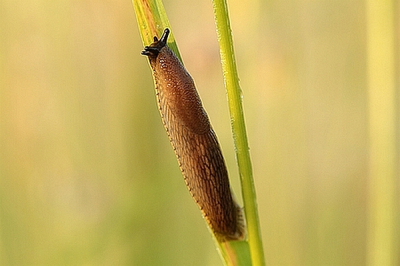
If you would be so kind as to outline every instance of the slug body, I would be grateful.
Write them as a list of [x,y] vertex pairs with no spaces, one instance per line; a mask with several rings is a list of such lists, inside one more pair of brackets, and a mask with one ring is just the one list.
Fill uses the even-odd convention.
[[175,55],[166,44],[170,30],[166,29],[159,41],[155,36],[154,41],[150,46],[146,46],[142,54],[148,56],[155,80],[157,100],[163,123],[175,152],[180,168],[189,191],[201,210],[212,231],[220,241],[240,240],[244,238],[245,232],[243,215],[240,206],[235,202],[231,193],[227,171],[218,141],[203,107],[192,78]]

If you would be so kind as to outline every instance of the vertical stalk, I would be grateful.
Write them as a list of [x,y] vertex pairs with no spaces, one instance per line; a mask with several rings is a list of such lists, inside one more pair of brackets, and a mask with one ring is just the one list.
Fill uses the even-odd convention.
[[265,265],[264,256],[260,228],[254,183],[252,173],[252,167],[250,157],[242,104],[242,93],[239,84],[239,79],[237,73],[234,51],[227,5],[226,0],[213,0],[214,13],[216,22],[218,38],[220,49],[221,59],[230,112],[232,129],[234,140],[236,155],[241,179],[241,183],[248,233],[248,241],[253,265]]
[[395,265],[395,247],[395,226],[399,226],[395,224],[396,196],[397,183],[395,177],[396,173],[396,107],[395,78],[394,15],[394,3],[390,0],[367,0],[367,55],[368,85],[369,133],[369,206],[367,249],[367,265],[373,266],[384,265]]

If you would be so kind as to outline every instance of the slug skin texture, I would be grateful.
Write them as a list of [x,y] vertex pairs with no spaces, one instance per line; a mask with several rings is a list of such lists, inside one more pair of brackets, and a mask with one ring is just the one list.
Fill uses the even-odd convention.
[[166,28],[160,40],[154,37],[154,43],[144,48],[142,54],[148,56],[155,80],[157,101],[163,123],[175,153],[187,187],[203,214],[211,229],[219,241],[243,240],[245,234],[245,229],[243,215],[241,208],[234,200],[232,196],[226,167],[217,138],[212,128],[207,115],[203,107],[192,78],[175,55],[167,45],[167,39],[170,31]]

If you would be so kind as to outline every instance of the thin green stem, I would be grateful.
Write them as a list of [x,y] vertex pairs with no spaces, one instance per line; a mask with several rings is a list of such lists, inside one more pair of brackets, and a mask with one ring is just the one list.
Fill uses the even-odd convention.
[[217,27],[218,39],[220,46],[220,51],[224,77],[228,98],[229,107],[231,119],[231,123],[237,159],[239,168],[246,219],[248,230],[248,241],[250,249],[252,262],[254,266],[259,265],[264,265],[265,263],[263,248],[262,244],[255,190],[248,144],[242,104],[242,93],[239,84],[239,79],[237,73],[234,51],[229,18],[226,0],[213,0],[214,12]]
[[395,238],[396,232],[396,211],[397,207],[396,194],[398,193],[396,177],[396,135],[396,110],[395,101],[396,97],[395,72],[395,47],[394,4],[393,0],[367,0],[367,41],[369,112],[369,160],[370,183],[369,188],[369,208],[367,254],[367,265],[373,266],[378,265],[399,265],[396,261],[397,251]]

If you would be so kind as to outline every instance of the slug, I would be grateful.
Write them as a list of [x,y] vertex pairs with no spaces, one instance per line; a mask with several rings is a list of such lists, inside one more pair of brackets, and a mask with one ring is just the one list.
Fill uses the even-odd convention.
[[154,37],[154,41],[150,46],[146,46],[142,54],[148,57],[154,76],[157,101],[162,120],[172,146],[175,152],[180,168],[189,191],[200,209],[209,226],[218,240],[222,242],[236,240],[242,240],[245,236],[245,228],[242,210],[235,201],[231,192],[227,171],[222,153],[215,133],[211,125],[198,94],[193,80],[179,60],[166,44],[170,30],[166,28],[161,38]]

